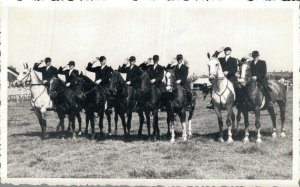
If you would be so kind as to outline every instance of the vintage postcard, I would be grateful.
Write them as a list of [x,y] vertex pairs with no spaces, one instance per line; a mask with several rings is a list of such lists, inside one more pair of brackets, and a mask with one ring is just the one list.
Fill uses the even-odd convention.
[[299,2],[189,1],[1,1],[1,183],[23,184],[76,185],[128,185],[201,186],[205,185],[258,186],[298,186],[299,176]]

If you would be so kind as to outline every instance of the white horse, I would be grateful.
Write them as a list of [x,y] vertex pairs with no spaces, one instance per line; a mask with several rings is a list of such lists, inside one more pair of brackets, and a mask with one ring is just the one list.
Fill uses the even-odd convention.
[[221,65],[218,59],[210,56],[209,52],[208,54],[209,62],[208,61],[209,75],[209,79],[212,84],[212,101],[214,109],[218,117],[219,131],[219,140],[220,142],[224,142],[223,137],[223,126],[222,115],[221,111],[224,109],[228,110],[227,111],[227,116],[226,123],[228,127],[228,138],[227,142],[229,143],[233,142],[231,129],[232,131],[232,125],[234,125],[235,121],[235,116],[233,110],[235,99],[235,93],[233,85],[225,76],[223,73]]
[[21,71],[17,79],[17,80],[24,83],[26,82],[30,84],[31,98],[31,104],[32,108],[38,119],[42,130],[42,139],[47,139],[48,137],[46,130],[47,123],[45,118],[47,110],[48,109],[52,108],[52,102],[49,95],[48,95],[46,86],[45,86],[34,71],[33,72],[31,68],[28,68],[28,64],[26,62],[26,66],[24,63],[24,68],[22,72]]

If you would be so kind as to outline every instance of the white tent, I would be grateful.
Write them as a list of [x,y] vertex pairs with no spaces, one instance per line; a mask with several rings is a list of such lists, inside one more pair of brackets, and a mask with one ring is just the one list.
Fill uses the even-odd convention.
[[212,85],[211,84],[208,78],[199,78],[194,82],[193,82],[191,86],[192,86],[192,89],[198,88],[200,86],[198,85],[202,85],[206,84],[208,86]]

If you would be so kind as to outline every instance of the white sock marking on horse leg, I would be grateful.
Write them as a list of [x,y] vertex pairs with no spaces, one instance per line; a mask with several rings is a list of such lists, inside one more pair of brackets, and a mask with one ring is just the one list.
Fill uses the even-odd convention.
[[228,129],[228,138],[227,143],[232,143],[233,142],[231,128],[233,127],[229,126]]
[[174,128],[174,121],[173,123],[171,122],[172,123],[171,126],[171,143],[174,143],[175,141],[175,128],[174,130],[175,126]]
[[249,132],[248,127],[246,127],[245,132],[245,136],[243,140],[244,143],[248,143],[249,141]]
[[273,128],[272,138],[277,138],[276,129],[277,128]]
[[188,124],[189,131],[188,134],[190,136],[192,136],[192,121],[190,120],[189,119]]
[[182,136],[183,141],[186,141],[187,139],[186,127],[186,123],[184,121],[182,124],[183,129]]
[[261,138],[260,129],[261,128],[257,129],[257,141],[255,142],[260,143],[262,142]]

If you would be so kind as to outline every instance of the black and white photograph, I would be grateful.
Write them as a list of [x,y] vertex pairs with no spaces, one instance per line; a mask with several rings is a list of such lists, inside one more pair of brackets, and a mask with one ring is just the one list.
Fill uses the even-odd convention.
[[2,1],[1,40],[1,182],[18,184],[74,184],[183,185],[217,184],[248,185],[277,185],[298,186],[299,176],[299,22],[299,2],[238,2],[158,1],[136,2],[132,1],[62,2],[14,2]]

